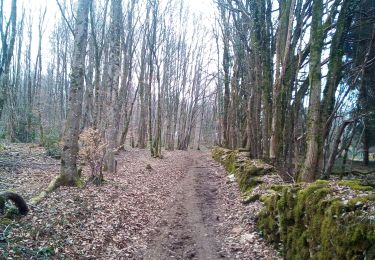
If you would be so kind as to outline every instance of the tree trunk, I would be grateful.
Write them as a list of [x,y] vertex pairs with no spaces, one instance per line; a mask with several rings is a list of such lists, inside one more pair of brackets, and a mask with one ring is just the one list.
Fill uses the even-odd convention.
[[272,117],[272,129],[270,145],[270,158],[273,159],[278,160],[280,155],[282,145],[282,135],[283,121],[282,119],[285,112],[285,109],[283,105],[282,92],[285,93],[286,83],[287,85],[286,72],[289,61],[291,42],[293,27],[295,0],[289,0],[282,4],[280,23],[278,30],[277,53],[277,59],[276,66],[281,65],[281,72],[277,67],[275,85],[273,91],[273,102],[272,106],[273,110]]
[[150,37],[149,42],[149,65],[148,92],[148,139],[151,156],[155,157],[155,151],[153,145],[152,121],[152,85],[154,70],[154,57],[156,50],[156,40],[157,18],[157,10],[158,6],[157,5],[156,0],[153,0],[153,4],[149,3],[148,4],[152,5],[153,11],[151,28],[150,29],[151,32],[149,36]]
[[109,74],[108,82],[109,82],[108,86],[112,94],[109,95],[108,100],[108,107],[110,111],[110,116],[108,128],[107,143],[108,143],[107,152],[107,167],[108,171],[112,173],[116,171],[116,164],[114,156],[115,151],[117,144],[119,111],[120,109],[119,102],[121,102],[121,98],[119,99],[118,89],[119,87],[119,80],[121,69],[121,43],[122,21],[122,0],[111,0],[111,18],[112,20],[110,32],[111,32],[110,41],[110,48],[109,59],[110,57],[108,76]]
[[[8,94],[9,74],[9,69],[12,59],[15,42],[16,37],[17,9],[17,0],[12,0],[10,18],[9,16],[9,21],[5,23],[6,27],[7,28],[3,28],[3,17],[1,17],[1,21],[0,25],[2,46],[1,54],[0,59],[1,57],[0,72],[0,118],[1,118],[4,106],[6,102]],[[3,4],[1,4],[0,16],[3,16]],[[9,36],[9,41],[7,40]]]
[[225,9],[223,7],[221,11],[223,26],[223,41],[224,47],[223,56],[222,63],[223,61],[224,81],[224,98],[223,121],[223,146],[226,147],[230,146],[229,140],[230,136],[229,135],[229,120],[230,98],[230,81],[229,68],[230,64],[229,41],[229,31]]
[[62,139],[63,145],[63,150],[61,164],[60,180],[56,185],[67,185],[72,186],[77,185],[77,182],[80,177],[77,168],[78,144],[81,116],[82,118],[82,106],[85,70],[85,62],[87,41],[88,19],[89,8],[91,0],[79,0],[78,4],[74,46],[71,75],[70,79],[71,83],[69,101],[69,107],[64,131]]
[[333,138],[334,138],[332,143],[328,160],[327,164],[324,171],[323,176],[324,179],[328,179],[332,171],[338,152],[338,149],[341,139],[342,136],[346,127],[350,124],[354,122],[353,120],[346,120],[348,121],[344,121],[336,130]]
[[146,33],[143,38],[141,52],[141,61],[139,77],[138,83],[140,104],[140,111],[138,129],[138,147],[143,149],[146,148],[146,140],[147,126],[146,122],[147,114],[147,101],[146,103],[147,93],[146,88],[147,84],[145,84],[146,64],[146,46],[147,38]]
[[322,25],[323,7],[323,0],[314,0],[312,7],[312,21],[310,43],[311,43],[310,50],[309,78],[310,82],[310,92],[309,109],[307,123],[307,149],[305,163],[301,178],[302,181],[311,182],[317,178],[318,162],[319,154],[321,150],[322,144],[320,133],[320,106],[321,84],[321,55],[323,47],[323,29]]

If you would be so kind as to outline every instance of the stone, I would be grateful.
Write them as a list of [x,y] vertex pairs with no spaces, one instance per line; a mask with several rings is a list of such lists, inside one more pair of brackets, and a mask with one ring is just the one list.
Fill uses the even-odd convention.
[[243,230],[243,228],[239,226],[237,226],[232,229],[232,233],[236,234],[234,235],[239,235]]
[[254,241],[255,237],[255,234],[253,233],[246,233],[242,235],[240,239],[240,243],[244,244],[245,243],[250,242],[250,243]]
[[236,178],[234,174],[230,174],[229,176],[228,174],[228,182],[231,183],[236,181]]

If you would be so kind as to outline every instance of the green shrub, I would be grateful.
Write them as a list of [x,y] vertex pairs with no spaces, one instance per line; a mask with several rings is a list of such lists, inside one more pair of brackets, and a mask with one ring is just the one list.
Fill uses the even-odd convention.
[[58,134],[54,133],[49,133],[45,135],[43,141],[42,139],[42,144],[45,148],[46,150],[46,154],[51,157],[56,159],[60,159],[61,158],[62,150],[60,142],[60,138]]
[[17,141],[27,143],[36,141],[35,140],[37,135],[37,131],[39,124],[39,118],[32,114],[30,114],[25,117],[21,117],[16,123],[14,131],[14,136]]

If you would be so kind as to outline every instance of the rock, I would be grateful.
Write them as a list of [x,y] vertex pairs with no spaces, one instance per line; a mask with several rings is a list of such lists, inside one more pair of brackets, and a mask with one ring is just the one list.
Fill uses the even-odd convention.
[[253,233],[246,233],[242,235],[240,239],[240,243],[244,244],[245,243],[249,242],[253,242],[255,237],[255,234]]
[[243,228],[239,226],[237,226],[232,229],[232,233],[236,234],[234,235],[239,235],[243,230]]
[[242,248],[239,244],[235,243],[231,243],[230,246],[230,250],[233,252],[237,252],[241,250]]
[[230,174],[232,175],[228,175],[228,179],[227,183],[231,183],[236,181],[236,178],[234,174]]
[[360,208],[364,206],[364,203],[360,201],[359,201],[355,203],[355,207],[356,209]]

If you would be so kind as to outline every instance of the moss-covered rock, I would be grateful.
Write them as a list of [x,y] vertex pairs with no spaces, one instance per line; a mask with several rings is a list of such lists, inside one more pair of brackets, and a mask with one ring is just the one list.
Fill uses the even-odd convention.
[[359,180],[340,180],[342,181],[338,181],[339,186],[340,185],[347,186],[354,190],[365,191],[370,191],[374,189],[373,187],[369,186],[362,185],[362,182]]
[[[262,176],[269,174],[273,174],[275,171],[274,167],[259,160],[254,160],[249,158],[247,152],[241,152],[237,150],[231,150],[223,148],[217,147],[212,148],[212,155],[213,159],[217,161],[223,165],[229,174],[234,174],[236,178],[238,184],[241,191],[245,197],[254,197],[250,194],[253,188],[263,183]],[[258,193],[256,197],[259,197]]]
[[[375,194],[366,187],[362,187],[349,183],[320,181],[310,184],[278,185],[275,193],[262,197],[265,207],[259,215],[259,220],[258,224],[266,239],[280,245],[286,259],[302,259],[306,258],[321,259],[374,259],[375,255]],[[348,188],[354,185],[356,189]]]
[[212,151],[212,155],[213,159],[219,162],[223,161],[222,160],[222,157],[225,153],[230,151],[230,150],[222,148],[216,146],[214,147],[213,147]]

